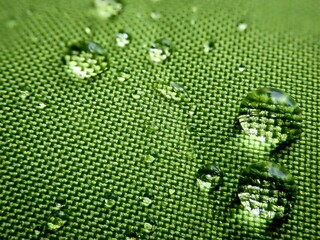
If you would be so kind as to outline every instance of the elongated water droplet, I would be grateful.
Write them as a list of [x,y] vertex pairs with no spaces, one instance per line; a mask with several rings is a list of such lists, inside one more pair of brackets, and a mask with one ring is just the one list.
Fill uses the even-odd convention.
[[302,116],[301,111],[297,103],[289,96],[280,90],[272,88],[261,88],[248,94],[241,103],[240,110],[239,121],[244,131],[251,136],[263,142],[270,143],[275,146],[278,144],[297,138],[302,131],[301,128]]
[[218,189],[222,182],[222,173],[218,167],[213,165],[208,165],[198,170],[196,177],[197,184],[201,191],[212,193],[214,190],[218,190]]
[[296,187],[292,175],[282,167],[277,164],[270,162],[259,162],[251,165],[244,170],[239,180],[239,189],[238,196],[243,207],[252,213],[268,220],[279,219],[287,215],[292,207],[296,191]]
[[155,41],[151,46],[151,47],[149,50],[150,59],[154,62],[158,63],[164,61],[170,57],[172,53],[171,45],[170,44],[166,39],[162,39]]
[[163,16],[161,14],[156,12],[152,12],[150,15],[153,20],[157,20],[161,18]]
[[109,68],[109,64],[108,59],[103,49],[98,43],[90,42],[79,42],[71,45],[68,50],[63,59],[68,71],[69,71],[78,76],[78,77],[87,78],[95,76],[101,73]]
[[102,18],[103,19],[107,19],[111,17],[115,16],[119,14],[123,8],[123,4],[120,2],[116,0],[95,0],[96,13],[98,17]]
[[129,70],[125,68],[123,69],[121,69],[118,74],[118,80],[122,82],[126,81],[127,80],[131,77],[131,74]]
[[157,86],[157,88],[158,92],[162,94],[162,96],[163,96],[169,100],[177,101],[178,102],[185,101],[190,102],[191,100],[191,99],[188,94],[184,89],[182,86],[177,83],[172,82],[170,85],[168,85],[164,83],[159,83]]
[[127,45],[131,42],[131,37],[128,32],[123,31],[119,31],[116,35],[116,40],[117,46],[121,47],[125,47]]

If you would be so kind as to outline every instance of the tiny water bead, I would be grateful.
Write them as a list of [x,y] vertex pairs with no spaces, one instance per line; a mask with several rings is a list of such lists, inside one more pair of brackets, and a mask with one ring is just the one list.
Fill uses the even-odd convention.
[[46,223],[46,226],[49,231],[56,231],[62,228],[67,223],[68,219],[68,215],[64,210],[58,209],[60,210],[54,210],[49,217]]
[[105,206],[108,210],[109,209],[113,208],[116,204],[117,200],[116,199],[116,195],[112,194],[109,194],[105,200]]
[[116,0],[95,0],[96,13],[98,16],[99,17],[103,19],[107,19],[111,17],[115,16],[119,14],[123,8],[123,4],[120,2]]
[[278,144],[297,138],[302,132],[301,126],[302,118],[302,113],[297,103],[289,96],[280,90],[273,88],[260,88],[248,94],[241,103],[240,107],[239,122],[245,133],[263,142],[269,143],[275,146]]
[[20,97],[24,100],[31,95],[31,87],[27,86],[26,86],[20,89]]
[[246,30],[248,28],[248,24],[244,22],[240,22],[237,27],[238,29],[238,31],[242,32]]
[[245,209],[249,211],[253,214],[269,220],[282,218],[288,214],[293,205],[293,201],[296,193],[296,187],[292,175],[285,169],[279,165],[271,162],[259,162],[251,165],[244,170],[239,180],[238,192],[238,196],[242,205],[243,205]]
[[218,167],[213,165],[208,165],[198,170],[198,171],[196,175],[196,180],[197,184],[201,191],[212,193],[214,190],[218,190],[222,182],[222,173]]
[[142,205],[147,206],[149,206],[153,203],[154,197],[155,196],[151,193],[145,193],[142,198],[141,201],[142,199]]
[[144,160],[145,160],[146,163],[150,164],[154,162],[158,157],[158,153],[156,151],[152,150],[151,152],[150,150],[150,153],[146,155]]
[[155,41],[151,46],[149,50],[149,55],[151,60],[156,63],[163,62],[171,56],[172,52],[171,44],[165,39],[162,39]]
[[208,41],[203,44],[205,54],[208,54],[214,46],[214,43],[212,39],[209,39]]
[[109,63],[108,58],[103,49],[98,43],[82,41],[77,43],[70,45],[63,59],[68,71],[69,71],[81,78],[87,78],[95,76],[101,73],[109,68]]
[[136,90],[132,95],[133,98],[137,100],[141,98],[144,93],[140,90]]
[[128,32],[123,31],[119,31],[116,35],[116,40],[117,46],[121,47],[125,47],[127,45],[131,42],[131,37]]
[[245,70],[245,66],[241,64],[240,64],[238,68],[238,69],[240,72],[244,72]]
[[131,77],[131,73],[130,70],[129,70],[125,68],[120,70],[119,71],[118,76],[118,80],[121,82],[123,82],[127,80]]

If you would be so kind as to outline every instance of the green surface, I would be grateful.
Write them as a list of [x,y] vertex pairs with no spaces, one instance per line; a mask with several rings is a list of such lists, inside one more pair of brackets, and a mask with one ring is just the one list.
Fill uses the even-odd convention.
[[[123,239],[130,236],[144,239],[319,239],[320,232],[319,153],[319,86],[320,72],[319,63],[320,9],[318,1],[219,1],[158,1],[140,0],[124,1],[124,7],[119,15],[109,20],[101,20],[94,16],[94,5],[90,0],[58,1],[28,0],[22,1],[0,0],[0,238],[6,239]],[[302,135],[294,143],[272,152],[241,132],[237,120],[241,100],[250,92],[261,87],[273,87],[286,92],[299,104],[303,113]],[[263,221],[244,210],[236,196],[239,176],[250,163],[271,160],[286,168],[294,176],[298,191],[296,202],[288,217],[280,227],[267,227]],[[84,39],[96,42],[106,50],[110,61],[109,70],[93,78],[80,79],[68,73],[62,62],[67,45]],[[209,164],[218,166],[223,173],[223,185],[212,194],[201,192],[196,183],[197,170]],[[40,231],[47,225],[59,197],[66,199],[65,209],[69,215],[67,224],[57,231]],[[149,48],[155,40],[166,38],[173,48],[170,58],[158,65],[149,60]],[[177,101],[167,98],[159,91],[158,86],[167,86],[172,89],[172,83],[179,84],[185,92],[179,92],[193,101]],[[116,45],[116,34],[124,29],[132,38],[130,43],[122,49]],[[119,70],[126,68],[130,71],[130,78],[123,82],[118,80]],[[146,193],[154,195],[153,203],[146,207],[143,202]],[[239,32],[238,23],[248,23],[247,29]],[[110,208],[107,203],[110,196],[117,202]]]

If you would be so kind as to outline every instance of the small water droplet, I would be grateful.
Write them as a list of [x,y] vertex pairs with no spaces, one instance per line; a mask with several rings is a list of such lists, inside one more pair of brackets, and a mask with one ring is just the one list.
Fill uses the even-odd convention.
[[132,94],[132,96],[133,98],[138,100],[139,99],[140,99],[143,94],[144,93],[140,90],[136,90],[138,91],[134,91],[136,92]]
[[138,239],[139,236],[138,235],[135,231],[129,231],[126,235],[126,240],[134,240]]
[[157,89],[162,95],[163,96],[169,100],[178,101],[176,102],[187,101],[191,101],[191,99],[187,93],[182,86],[176,83],[173,82],[169,85],[167,85],[163,83],[159,83],[157,86]]
[[150,15],[153,20],[158,20],[163,16],[161,14],[156,12],[152,12]]
[[144,232],[149,234],[154,232],[156,227],[156,222],[152,219],[147,219],[143,224],[143,230]]
[[238,192],[238,196],[242,205],[253,214],[269,220],[282,218],[288,214],[293,205],[294,198],[296,193],[296,187],[292,176],[289,172],[279,165],[271,162],[259,162],[251,165],[244,170],[239,180]]
[[248,28],[248,24],[244,22],[241,22],[239,23],[237,29],[238,27],[238,31],[242,32],[246,30]]
[[61,208],[63,208],[66,204],[67,200],[62,197],[58,197],[56,200],[56,207],[60,209]]
[[214,46],[214,41],[211,39],[208,40],[208,41],[203,44],[205,54],[208,54],[210,51]]
[[156,151],[152,150],[151,149],[150,153],[145,156],[145,162],[149,164],[153,163],[157,158],[158,157],[158,153]]
[[302,114],[298,105],[291,97],[280,90],[272,88],[261,88],[249,93],[242,101],[240,107],[239,122],[244,131],[244,132],[260,141],[269,143],[275,146],[278,144],[297,138],[301,134],[302,130],[301,131]]
[[172,53],[172,49],[170,44],[166,39],[162,39],[154,42],[149,50],[149,54],[150,58],[152,61],[157,63],[162,62],[169,58],[170,57]]
[[39,101],[37,101],[36,104],[37,108],[41,109],[45,109],[43,108],[47,107],[47,104],[43,102]]
[[8,20],[7,19],[6,24],[7,28],[11,28],[11,29],[16,27],[18,24],[16,19],[13,18]]
[[26,99],[27,97],[31,95],[31,87],[27,86],[26,86],[20,89],[20,96],[22,99]]
[[34,234],[35,236],[39,236],[43,231],[44,230],[42,226],[38,225],[34,228]]
[[195,13],[198,11],[198,7],[196,6],[192,6],[191,10],[194,14]]
[[241,72],[245,71],[245,66],[241,64],[240,63],[238,70]]
[[213,165],[208,165],[203,168],[199,169],[196,176],[196,178],[197,184],[201,191],[212,193],[214,190],[218,190],[218,189],[222,182],[222,173],[218,167]]
[[126,81],[127,80],[131,77],[131,74],[129,70],[125,68],[123,69],[121,69],[118,74],[118,80],[122,82]]
[[101,73],[109,68],[109,62],[107,57],[103,49],[99,44],[92,42],[86,42],[82,41],[84,42],[79,42],[71,45],[68,50],[63,59],[66,66],[68,70],[79,77],[86,78],[92,77],[97,75]]
[[92,32],[90,28],[88,27],[85,28],[85,33],[88,35],[92,35]]
[[154,197],[155,196],[151,193],[145,193],[143,197],[142,198],[142,205],[147,206],[149,206],[153,203]]
[[121,47],[125,47],[127,45],[131,42],[131,37],[128,32],[123,31],[119,31],[116,35],[116,40],[117,46]]
[[112,209],[116,204],[116,195],[112,194],[109,194],[105,200],[105,205],[107,209]]
[[67,223],[68,219],[68,215],[65,211],[60,209],[61,210],[54,210],[49,217],[46,223],[47,229],[50,231],[56,231],[60,229]]
[[96,13],[98,16],[99,17],[103,19],[107,19],[111,17],[115,16],[119,14],[123,8],[123,4],[118,1],[114,0],[95,0]]

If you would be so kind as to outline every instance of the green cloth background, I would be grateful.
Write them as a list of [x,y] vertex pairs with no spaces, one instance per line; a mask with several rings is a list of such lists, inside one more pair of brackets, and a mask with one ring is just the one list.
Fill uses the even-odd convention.
[[[126,0],[122,13],[110,20],[95,19],[93,4],[91,0],[23,1],[0,0],[0,220],[0,239],[124,239],[133,232],[142,239],[320,239],[319,136],[319,77],[320,1],[233,1]],[[248,92],[264,86],[279,88],[294,98],[303,110],[303,133],[297,141],[277,151],[270,151],[262,145],[254,144],[239,129],[236,122],[241,100]],[[298,190],[295,206],[284,223],[276,228],[268,228],[262,220],[247,213],[237,200],[237,183],[242,170],[250,164],[262,160],[273,160],[290,171],[295,178]],[[66,45],[80,39],[90,39],[104,46],[110,59],[110,69],[99,76],[89,79],[79,79],[66,72],[62,60]],[[195,182],[196,171],[207,164],[217,165],[224,173],[222,186],[212,194],[200,192]],[[58,197],[66,198],[69,221],[61,230],[35,236],[36,226],[45,224]],[[188,104],[168,100],[157,91],[156,84],[170,84],[171,81],[181,84],[197,106],[197,113],[190,117]],[[160,38],[165,38],[172,43],[173,53],[169,60],[160,64],[153,64],[148,57],[148,49],[152,42]],[[123,49],[116,46],[115,36],[120,29],[126,29],[132,36],[132,43]],[[131,78],[123,83],[117,80],[118,70],[125,67],[131,71]],[[153,204],[148,207],[141,205],[141,198],[146,192],[154,194]],[[116,195],[116,203],[113,209],[106,209],[105,200],[110,193]],[[156,223],[153,233],[144,233],[144,223],[152,218]],[[211,38],[215,46],[205,55],[203,45]],[[151,165],[144,160],[153,150],[158,154]],[[248,28],[241,33],[236,27],[240,22],[248,23]],[[31,93],[26,99],[21,98],[21,91],[27,89]],[[158,21],[151,18],[151,12],[162,14]],[[143,93],[139,99],[132,97],[138,90]],[[40,100],[47,105],[42,109],[36,106]],[[238,71],[239,65],[245,65],[245,72]],[[89,37],[85,30],[88,27],[93,32]]]

